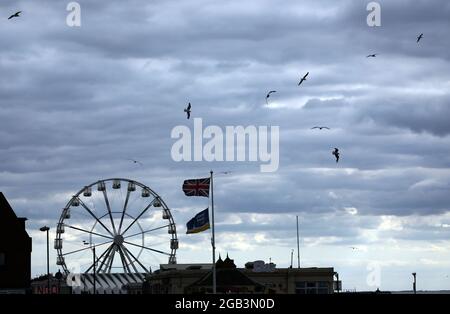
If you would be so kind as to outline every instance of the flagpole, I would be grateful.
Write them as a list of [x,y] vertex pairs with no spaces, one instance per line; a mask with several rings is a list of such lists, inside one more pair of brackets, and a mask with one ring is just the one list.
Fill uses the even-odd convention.
[[297,249],[298,257],[297,255],[298,259],[298,268],[300,268],[300,260],[299,243],[299,226],[298,215],[296,216],[297,224]]
[[213,279],[213,294],[216,294],[216,274],[215,253],[215,234],[214,213],[214,196],[213,189],[214,191],[213,184],[213,172],[211,169],[210,173],[211,193],[211,198],[212,218],[212,237],[211,241],[212,245],[212,259],[213,265],[212,263]]

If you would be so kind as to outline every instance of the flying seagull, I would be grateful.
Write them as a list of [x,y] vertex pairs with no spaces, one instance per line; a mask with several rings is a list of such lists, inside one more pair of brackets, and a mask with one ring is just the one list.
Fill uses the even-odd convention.
[[268,100],[270,96],[272,93],[276,93],[276,91],[274,90],[271,91],[270,90],[266,96],[266,104],[268,104]]
[[187,107],[187,108],[184,109],[184,113],[185,111],[187,115],[187,119],[190,119],[191,111],[191,104],[190,101]]
[[144,165],[140,162],[140,161],[132,159],[126,159],[128,160],[134,163],[134,164],[138,164],[142,166]]
[[309,74],[309,72],[307,72],[301,79],[299,83],[298,84],[299,87],[303,82],[307,80],[308,79],[306,79]]
[[359,248],[355,247],[349,247],[353,250],[357,250]]
[[338,148],[334,148],[334,151],[332,153],[336,158],[336,163],[340,162],[339,161],[339,159],[340,155],[339,150]]
[[318,129],[323,130],[321,129],[326,129],[330,130],[330,128],[325,126],[316,126],[310,129]]
[[20,15],[22,12],[23,11],[19,11],[9,17],[8,20],[13,18],[16,17],[20,17]]
[[367,55],[366,58],[374,58],[379,54],[369,54],[371,55]]
[[423,35],[425,34],[421,33],[417,38],[417,43],[419,43],[419,42],[424,36]]

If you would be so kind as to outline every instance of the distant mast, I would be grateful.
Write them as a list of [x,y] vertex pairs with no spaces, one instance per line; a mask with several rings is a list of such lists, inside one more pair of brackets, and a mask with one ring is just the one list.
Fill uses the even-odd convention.
[[299,226],[298,215],[296,216],[297,228],[297,247],[298,267],[300,270],[300,260],[299,243]]

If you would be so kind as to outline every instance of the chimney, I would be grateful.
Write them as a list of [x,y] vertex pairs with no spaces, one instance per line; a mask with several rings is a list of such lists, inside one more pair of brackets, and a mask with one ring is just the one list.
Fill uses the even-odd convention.
[[29,220],[28,219],[24,217],[19,217],[17,218],[20,224],[20,225],[23,229],[24,231],[25,229],[25,221]]

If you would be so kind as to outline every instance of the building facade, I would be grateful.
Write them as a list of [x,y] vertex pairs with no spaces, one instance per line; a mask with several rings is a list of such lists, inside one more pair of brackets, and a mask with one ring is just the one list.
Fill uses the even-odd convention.
[[50,281],[48,281],[46,275],[41,276],[33,279],[31,283],[32,291],[33,294],[114,294],[142,294],[143,288],[143,282],[145,274],[106,273],[97,273],[95,276],[91,273],[87,274],[71,274],[68,276],[63,275],[59,276],[50,274]]
[[32,279],[31,282],[31,286],[32,294],[72,294],[72,288],[67,285],[65,278],[56,276],[50,273],[50,279],[49,281],[47,275],[43,275]]
[[31,261],[32,241],[25,229],[25,224],[26,218],[21,218],[17,217],[4,195],[0,191],[0,293],[30,293],[31,267]]
[[[272,294],[334,294],[336,283],[334,279],[336,274],[333,268],[284,268],[278,269],[274,263],[267,264],[261,261],[250,262],[246,264],[244,268],[237,268],[233,261],[227,256],[226,260],[219,259],[216,264],[216,285],[218,293]],[[177,265],[161,265],[160,269],[149,275],[143,292],[153,294],[205,294],[212,293],[212,264],[179,264]]]

